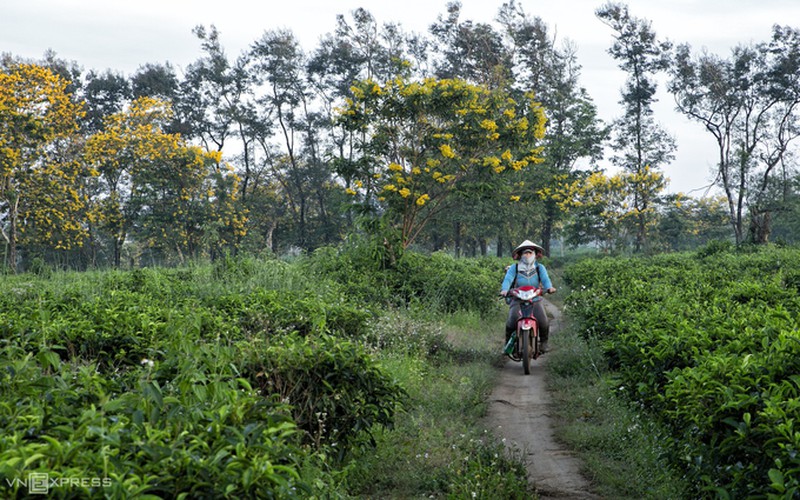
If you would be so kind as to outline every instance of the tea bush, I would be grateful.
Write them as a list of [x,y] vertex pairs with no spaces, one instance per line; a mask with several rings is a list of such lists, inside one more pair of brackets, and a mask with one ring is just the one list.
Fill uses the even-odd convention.
[[262,349],[250,349],[242,370],[265,397],[274,396],[291,405],[292,418],[305,433],[306,441],[318,448],[324,445],[333,448],[339,458],[343,457],[349,448],[365,437],[370,438],[369,430],[375,425],[391,426],[395,410],[401,402],[404,391],[378,368],[362,348],[355,344],[324,335],[311,339],[292,335],[280,339]]
[[405,307],[423,303],[427,309],[447,313],[470,310],[485,315],[494,312],[497,306],[496,294],[500,287],[506,262],[495,258],[469,259],[457,259],[447,254],[439,252],[427,255],[407,251],[390,265],[382,259],[374,260],[372,254],[360,247],[354,248],[319,248],[305,264],[310,273],[333,280],[350,296],[365,303]]
[[386,353],[399,354],[406,354],[424,357],[435,354],[440,351],[447,341],[441,327],[427,321],[416,319],[407,314],[392,310],[388,310],[372,322],[365,335],[357,341],[376,352],[382,351]]
[[328,285],[267,289],[279,277],[289,275],[282,263],[267,262],[263,271],[255,263],[238,273],[229,267],[152,270],[66,275],[43,280],[31,276],[11,278],[0,285],[0,497],[25,496],[27,487],[21,481],[36,472],[48,473],[53,478],[102,478],[104,483],[73,486],[54,493],[66,497],[88,497],[154,495],[159,497],[302,498],[316,495],[332,480],[323,446],[333,447],[343,457],[350,447],[368,442],[372,425],[390,425],[403,392],[366,352],[346,339],[366,337],[372,313],[355,307]]
[[356,308],[345,303],[339,298],[331,295],[323,296],[297,292],[284,292],[272,290],[259,290],[249,294],[230,294],[207,298],[204,307],[217,311],[222,317],[227,319],[244,336],[250,337],[257,336],[267,337],[296,331],[302,335],[325,333],[332,333],[344,336],[357,337],[363,335],[367,327],[367,322],[371,317],[370,313]]
[[192,293],[191,280],[186,280],[185,271],[168,270],[157,280],[155,271],[136,270],[130,273],[113,273],[120,280],[105,278],[99,285],[80,281],[59,287],[11,287],[11,293],[0,295],[0,342],[13,342],[32,352],[48,347],[59,353],[63,360],[75,358],[96,359],[100,370],[113,371],[121,367],[133,366],[175,332],[197,339],[231,341],[244,338],[269,337],[297,331],[304,335],[330,333],[342,336],[359,337],[365,334],[371,313],[356,308],[337,296],[256,288],[235,293],[222,292],[215,296]]
[[[467,391],[469,378],[462,373],[466,363],[483,363],[488,355],[451,347],[441,327],[418,317],[440,317],[442,313],[472,310],[475,315],[497,312],[496,296],[505,263],[498,259],[455,259],[444,254],[425,256],[408,252],[378,251],[372,243],[354,248],[324,249],[295,263],[228,256],[208,265],[194,264],[184,268],[119,271],[8,276],[0,283],[0,498],[23,497],[31,493],[24,482],[32,473],[47,473],[53,481],[86,478],[103,480],[54,488],[52,495],[65,498],[133,497],[192,498],[336,498],[344,495],[336,487],[353,467],[344,460],[371,453],[372,436],[386,435],[408,398],[405,389],[384,370],[388,359],[397,354],[409,362],[423,360],[433,369],[451,369],[460,373],[458,388]],[[439,491],[455,494],[497,487],[524,495],[526,483],[519,462],[493,456],[495,448],[475,445],[467,454],[470,460],[441,474],[428,470]],[[467,397],[449,393],[441,406],[456,413],[481,407],[484,388],[470,386]],[[493,477],[460,486],[457,476],[496,473]],[[444,398],[426,386],[422,392],[432,398]],[[449,374],[440,388],[454,389]]]
[[405,254],[391,275],[395,284],[394,292],[408,303],[421,302],[440,311],[449,313],[460,311],[476,311],[484,316],[497,310],[497,294],[504,274],[503,270],[504,264],[502,260],[490,258],[476,259],[457,259],[445,253],[438,252],[428,256],[412,253]]
[[311,488],[300,479],[302,453],[295,427],[286,408],[260,396],[237,374],[232,362],[237,356],[234,349],[188,343],[176,347],[175,357],[164,362],[181,364],[179,370],[162,372],[161,362],[145,363],[119,379],[102,375],[93,363],[62,363],[57,356],[41,351],[36,357],[8,347],[0,358],[1,387],[0,426],[0,490],[5,498],[26,494],[25,487],[17,480],[37,472],[48,474],[50,480],[85,478],[103,479],[100,484],[73,485],[50,492],[58,496],[81,498],[89,497],[153,495],[157,496],[285,498],[300,497]]
[[738,498],[772,494],[792,496],[800,490],[800,438],[793,425],[800,415],[800,306],[800,297],[793,281],[800,268],[800,250],[772,248],[734,252],[715,247],[691,253],[656,256],[651,258],[605,259],[578,264],[568,269],[565,277],[573,289],[566,308],[579,318],[586,336],[602,343],[610,366],[618,373],[621,389],[661,417],[671,427],[680,444],[678,454],[701,489]]

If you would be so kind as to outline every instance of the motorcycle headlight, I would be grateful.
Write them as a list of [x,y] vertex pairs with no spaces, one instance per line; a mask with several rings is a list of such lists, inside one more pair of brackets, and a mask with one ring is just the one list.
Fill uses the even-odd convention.
[[518,293],[518,297],[523,300],[530,300],[536,296],[536,294],[534,290],[528,290],[526,291],[521,291]]

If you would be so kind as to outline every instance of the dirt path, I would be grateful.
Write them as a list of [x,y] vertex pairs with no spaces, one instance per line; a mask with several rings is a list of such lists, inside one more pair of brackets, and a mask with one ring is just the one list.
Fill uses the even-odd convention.
[[[526,458],[529,481],[533,484],[542,499],[566,498],[573,499],[595,499],[600,498],[590,492],[590,484],[579,472],[580,462],[555,441],[550,416],[550,397],[545,385],[545,368],[547,354],[533,362],[530,375],[524,376],[521,364],[509,360],[502,368],[500,378],[491,395],[487,423],[499,435],[505,438],[506,447],[521,450]],[[557,335],[561,321],[561,313],[555,306],[546,302],[545,306],[551,318],[551,334]]]

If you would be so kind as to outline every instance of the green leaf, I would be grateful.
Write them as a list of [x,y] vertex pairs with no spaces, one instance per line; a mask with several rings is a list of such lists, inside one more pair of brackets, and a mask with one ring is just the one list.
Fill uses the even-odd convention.
[[768,472],[768,476],[772,482],[771,487],[782,493],[785,489],[784,475],[780,470],[776,469],[770,469]]
[[25,459],[24,464],[25,468],[29,468],[32,463],[38,460],[45,458],[45,455],[40,453],[34,453],[34,454],[30,456]]

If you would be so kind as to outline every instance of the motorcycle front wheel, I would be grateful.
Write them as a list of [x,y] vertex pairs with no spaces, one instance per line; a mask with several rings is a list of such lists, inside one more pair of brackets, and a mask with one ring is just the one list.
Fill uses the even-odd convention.
[[525,375],[529,375],[530,373],[531,349],[530,340],[530,330],[524,330],[520,332],[521,346],[521,354],[524,372]]

